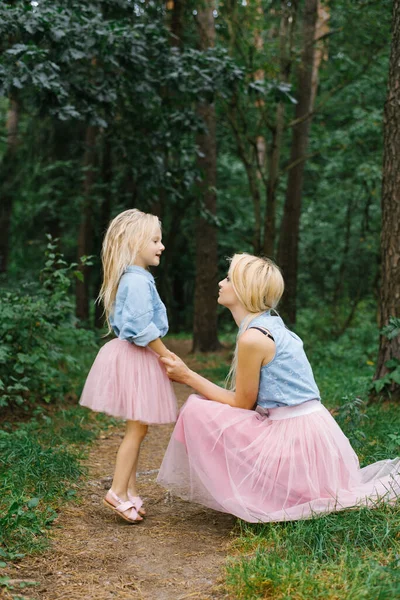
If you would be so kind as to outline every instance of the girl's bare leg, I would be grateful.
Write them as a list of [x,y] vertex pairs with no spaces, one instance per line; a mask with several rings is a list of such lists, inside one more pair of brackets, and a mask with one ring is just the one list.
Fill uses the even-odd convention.
[[[137,483],[136,479],[140,448],[138,452],[137,451],[136,459],[133,466],[129,480],[128,485],[128,491],[131,496],[138,496]],[[142,506],[138,511],[140,515],[145,515],[146,513],[145,509]],[[146,433],[143,435],[142,442],[147,432],[147,425],[146,428]]]
[[[117,454],[114,476],[111,489],[118,497],[125,501],[128,500],[127,492],[129,487],[131,493],[136,490],[136,469],[140,450],[140,446],[148,430],[148,426],[138,421],[126,421],[126,432]],[[130,481],[134,482],[133,488]]]

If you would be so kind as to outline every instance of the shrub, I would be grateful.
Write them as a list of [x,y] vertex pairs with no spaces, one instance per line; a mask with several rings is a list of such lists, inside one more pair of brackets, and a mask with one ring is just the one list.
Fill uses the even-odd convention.
[[[388,371],[382,378],[374,380],[371,385],[371,389],[378,394],[383,391],[386,392],[390,392],[394,385],[400,386],[400,361],[398,357],[393,357],[384,363]],[[385,337],[390,340],[397,338],[400,334],[400,318],[391,316],[388,325],[381,330],[381,334]]]
[[[95,347],[95,337],[93,332],[78,328],[72,300],[68,293],[73,279],[83,275],[77,270],[78,264],[74,263],[68,265],[61,254],[57,250],[57,241],[48,236],[45,266],[40,275],[40,285],[24,284],[19,291],[6,292],[0,299],[0,407],[11,405],[33,404],[39,400],[49,402],[64,396],[70,389],[71,384],[80,368],[78,360],[70,353],[70,348],[84,345]],[[81,264],[90,264],[87,257],[82,257]]]

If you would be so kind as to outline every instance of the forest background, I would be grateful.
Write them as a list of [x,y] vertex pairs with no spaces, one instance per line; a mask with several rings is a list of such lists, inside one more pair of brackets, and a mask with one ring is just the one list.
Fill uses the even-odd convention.
[[[58,240],[52,250],[62,252],[68,263],[93,254],[92,266],[80,266],[75,291],[76,316],[83,327],[102,327],[101,307],[94,305],[101,279],[100,248],[107,222],[118,212],[133,206],[161,217],[166,251],[157,274],[157,285],[168,308],[171,332],[194,332],[194,350],[208,351],[217,348],[217,282],[227,270],[226,258],[237,252],[263,253],[277,260],[284,273],[287,289],[280,309],[293,326],[299,310],[317,311],[311,327],[324,335],[341,336],[359,314],[375,317],[379,301],[383,119],[390,55],[391,1],[338,1],[334,3],[248,0],[218,3],[108,1],[51,3],[41,0],[37,2],[3,2],[0,11],[2,56],[0,66],[1,158],[0,265],[3,289],[20,290],[22,284],[35,282],[43,266],[48,234]],[[220,332],[231,327],[226,311],[218,315]]]
[[[0,474],[6,483],[6,493],[0,499],[0,559],[18,559],[21,553],[41,549],[43,533],[55,517],[56,498],[70,499],[70,482],[82,474],[69,444],[89,442],[105,423],[94,425],[75,406],[92,358],[105,339],[101,306],[95,304],[101,281],[100,247],[109,220],[120,211],[134,207],[160,216],[166,249],[155,273],[158,288],[168,310],[171,336],[189,338],[203,373],[222,383],[229,363],[219,344],[232,347],[236,336],[230,314],[217,305],[217,282],[226,275],[229,257],[236,252],[263,254],[275,259],[282,269],[287,287],[279,310],[286,320],[302,336],[326,405],[330,407],[356,449],[363,464],[400,453],[400,0],[11,0],[0,3],[0,413],[4,431],[0,432]],[[400,592],[398,570],[399,540],[397,509],[348,514],[345,528],[335,516],[321,523],[245,530],[241,539],[244,555],[265,543],[277,552],[261,553],[231,569],[229,576],[238,598],[262,598],[268,578],[275,577],[274,590],[285,595],[298,575],[281,570],[283,552],[299,576],[296,598],[342,598],[340,590],[353,586],[352,598],[393,598]],[[46,411],[59,402],[61,413]],[[29,448],[29,466],[23,457]],[[333,576],[340,595],[331,586]]]
[[34,404],[35,399],[61,397],[69,386],[68,374],[80,363],[75,351],[82,343],[95,344],[104,331],[102,308],[96,301],[102,278],[100,256],[102,238],[112,216],[132,206],[160,216],[166,253],[156,274],[159,291],[168,308],[171,334],[193,334],[193,351],[209,352],[221,348],[219,335],[235,330],[228,314],[217,305],[217,284],[228,268],[227,258],[238,252],[262,253],[276,260],[283,272],[286,288],[279,310],[289,325],[314,336],[321,343],[338,339],[364,322],[372,326],[365,360],[372,367],[370,392],[398,397],[400,386],[399,152],[398,70],[399,42],[397,2],[349,1],[227,0],[223,3],[170,0],[166,3],[111,0],[81,3],[13,0],[0,6],[1,61],[0,66],[0,108],[2,128],[0,139],[0,277],[3,293],[0,302],[0,365],[1,405]]

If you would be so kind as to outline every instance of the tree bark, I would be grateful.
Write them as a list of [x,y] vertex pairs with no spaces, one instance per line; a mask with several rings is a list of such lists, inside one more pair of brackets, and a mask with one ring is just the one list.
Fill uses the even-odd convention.
[[16,99],[12,97],[10,100],[10,106],[8,112],[6,128],[7,132],[7,148],[3,158],[1,171],[2,173],[2,182],[0,210],[0,274],[7,271],[9,257],[10,235],[10,230],[12,213],[13,195],[12,190],[16,166],[15,155],[17,150],[18,140],[18,129],[20,113],[19,105]]
[[170,23],[170,31],[171,35],[170,42],[172,46],[182,49],[183,45],[183,22],[184,0],[167,0],[167,10],[171,12]]
[[317,19],[315,35],[316,42],[312,74],[312,80],[311,105],[312,109],[314,105],[317,92],[319,80],[319,72],[322,61],[327,59],[327,47],[323,40],[319,39],[328,35],[329,29],[330,8],[327,6],[326,2],[322,3],[321,0],[318,0]]
[[[394,0],[393,6],[392,29],[392,40],[387,95],[384,111],[384,140],[382,193],[381,276],[379,314],[379,328],[388,324],[390,316],[400,317],[400,114],[399,110],[400,100],[400,0]],[[381,378],[389,371],[385,365],[386,361],[393,358],[400,360],[400,336],[391,340],[381,335],[375,380]],[[393,383],[390,392],[399,398],[400,392],[400,386]]]
[[248,136],[246,130],[247,124],[242,120],[240,125],[237,118],[238,114],[236,105],[234,104],[228,107],[227,115],[235,138],[238,155],[242,162],[245,169],[250,193],[251,197],[254,216],[254,227],[252,241],[253,250],[254,254],[258,254],[261,250],[261,199],[260,188],[258,178],[260,171],[258,163],[259,158],[254,161],[251,155],[252,153],[248,151]]
[[[216,212],[216,158],[217,154],[216,143],[216,123],[215,106],[213,102],[203,102],[198,105],[198,111],[207,131],[198,135],[197,141],[201,155],[198,159],[199,167],[202,173],[202,179],[199,185],[199,212],[196,224],[196,274],[194,300],[193,344],[192,350],[204,352],[216,350],[220,346],[217,335],[217,299],[218,291],[217,280],[218,276],[217,263],[217,231],[215,222]],[[215,45],[215,30],[212,1],[207,0],[198,11],[198,18],[200,47],[204,50]]]
[[285,291],[281,305],[281,311],[291,325],[296,322],[296,303],[299,235],[304,169],[306,153],[308,142],[311,118],[303,119],[304,115],[310,114],[312,93],[312,73],[314,61],[314,42],[316,25],[318,0],[305,0],[303,23],[303,46],[302,57],[298,72],[297,101],[295,119],[302,119],[293,129],[290,163],[292,166],[289,171],[285,203],[280,236],[278,254],[278,263],[282,270],[285,280]]
[[[102,180],[104,187],[104,194],[101,205],[100,212],[100,217],[96,257],[100,256],[103,239],[110,221],[112,204],[112,186],[113,172],[112,149],[111,135],[108,131],[104,136],[102,163]],[[95,328],[103,328],[105,320],[102,303],[96,302],[95,307]],[[100,290],[102,278],[102,269],[100,263],[96,269],[96,295]]]
[[[276,232],[276,194],[279,178],[279,166],[284,125],[285,105],[281,100],[276,106],[275,126],[272,132],[272,138],[270,146],[268,165],[268,179],[266,189],[266,208],[264,226],[264,236],[263,251],[266,256],[273,257],[275,252]],[[281,5],[281,19],[279,33],[279,39],[280,80],[283,84],[288,82],[290,73],[292,60],[291,55],[292,34],[293,24],[295,20],[295,13],[297,9],[297,3],[293,3],[289,6],[287,0],[282,0]]]
[[[86,130],[85,141],[85,150],[83,164],[85,172],[84,177],[83,190],[84,200],[81,220],[78,234],[77,251],[77,260],[79,261],[82,256],[86,256],[90,254],[92,246],[92,200],[91,195],[95,174],[94,170],[95,156],[95,147],[97,132],[96,126],[88,125]],[[89,280],[87,267],[81,267],[80,270],[85,278],[83,282],[77,280],[76,285],[76,316],[83,321],[89,321]]]

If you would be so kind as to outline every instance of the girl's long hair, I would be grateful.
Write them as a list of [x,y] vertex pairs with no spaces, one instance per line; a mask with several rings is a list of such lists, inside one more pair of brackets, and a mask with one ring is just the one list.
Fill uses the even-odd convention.
[[236,387],[236,377],[238,346],[237,342],[240,336],[248,327],[250,321],[264,312],[276,308],[284,290],[284,283],[282,275],[276,264],[270,259],[244,253],[236,254],[232,257],[228,275],[231,281],[235,294],[241,303],[251,314],[246,317],[240,325],[234,354],[230,370],[226,379],[226,386],[234,391]]
[[106,319],[110,333],[111,327],[109,318],[113,308],[120,278],[128,266],[134,264],[137,255],[149,242],[157,229],[161,224],[157,216],[145,213],[137,209],[129,209],[116,216],[110,223],[104,238],[101,255],[103,270],[103,281],[97,301],[103,303]]

